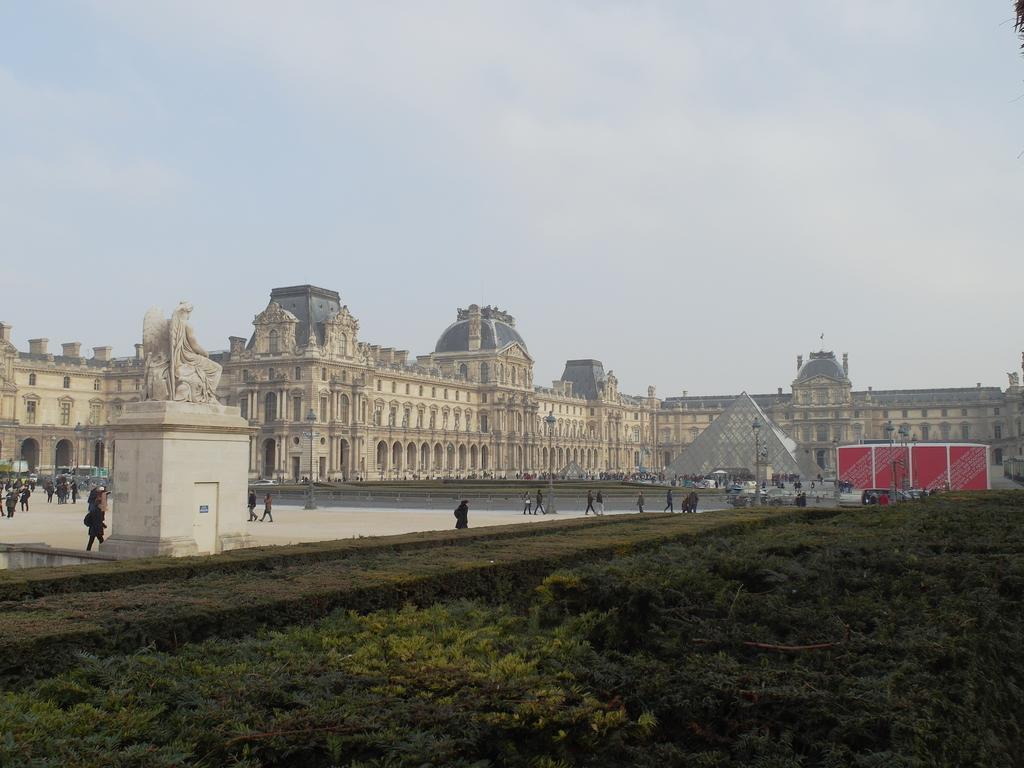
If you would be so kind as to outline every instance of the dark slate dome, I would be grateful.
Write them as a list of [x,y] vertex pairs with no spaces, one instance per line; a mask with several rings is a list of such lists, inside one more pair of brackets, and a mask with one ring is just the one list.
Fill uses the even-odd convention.
[[810,359],[798,370],[797,381],[806,381],[819,376],[823,376],[844,381],[847,377],[843,369],[836,360],[834,353],[830,352],[810,353]]
[[[526,344],[514,327],[514,319],[508,314],[489,307],[481,309],[480,326],[480,350],[500,350],[513,343],[517,343],[527,350]],[[471,320],[468,315],[468,310],[459,310],[459,319],[442,333],[435,347],[435,353],[469,352],[469,328]]]

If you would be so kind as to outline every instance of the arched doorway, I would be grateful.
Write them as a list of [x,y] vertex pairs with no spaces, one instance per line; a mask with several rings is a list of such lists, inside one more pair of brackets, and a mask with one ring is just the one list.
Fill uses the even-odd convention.
[[417,449],[415,443],[408,443],[406,450],[406,469],[410,471],[415,471],[417,466]]
[[460,444],[458,451],[458,469],[464,471],[467,467],[467,449],[464,444]]
[[402,468],[403,450],[401,443],[396,441],[392,447],[392,468],[396,473],[401,472]]
[[470,448],[470,468],[473,470],[477,469],[478,465],[478,449],[476,445],[472,445]]
[[436,443],[433,452],[433,470],[441,470],[443,467],[443,449],[440,443]]
[[377,446],[376,457],[376,468],[381,475],[386,471],[387,467],[388,446],[386,442],[380,441]]
[[430,462],[430,449],[428,443],[423,443],[420,449],[420,460],[419,469],[424,471],[429,470]]
[[56,465],[60,468],[73,468],[74,462],[74,450],[73,445],[70,440],[62,439],[56,445],[55,449]]
[[482,470],[487,470],[489,462],[489,452],[488,447],[485,445],[480,448],[480,466]]
[[262,477],[266,479],[273,479],[276,469],[276,441],[273,439],[266,439],[263,445],[263,466]]
[[28,467],[28,472],[37,472],[39,465],[39,443],[30,437],[22,442],[21,447],[21,460],[26,462]]

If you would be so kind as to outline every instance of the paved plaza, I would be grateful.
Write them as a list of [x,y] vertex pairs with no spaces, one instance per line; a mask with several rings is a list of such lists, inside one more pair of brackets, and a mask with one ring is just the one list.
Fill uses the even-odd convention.
[[[304,510],[299,500],[274,503],[273,523],[244,523],[246,532],[252,535],[259,545],[277,545],[368,536],[383,536],[454,528],[453,510],[437,509],[378,507],[321,507],[316,510]],[[16,512],[14,517],[0,519],[0,543],[44,543],[54,547],[84,549],[88,536],[82,520],[87,511],[84,503],[62,505],[45,503],[33,503],[29,512]],[[523,515],[520,509],[489,510],[475,509],[470,501],[469,524],[471,528],[512,524],[530,524],[549,520],[583,517],[583,509],[561,510],[555,515]],[[108,535],[116,529],[116,514],[116,510],[108,516]],[[647,511],[660,513],[662,504],[649,504]],[[636,511],[608,510],[607,514],[636,514]],[[256,513],[263,514],[261,504]]]

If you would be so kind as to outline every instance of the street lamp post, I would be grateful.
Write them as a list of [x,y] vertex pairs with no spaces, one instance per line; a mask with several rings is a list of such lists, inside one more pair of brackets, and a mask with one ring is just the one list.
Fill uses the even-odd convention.
[[838,449],[838,439],[833,437],[832,441],[834,458],[834,470],[835,474],[834,487],[834,497],[837,504],[840,496],[840,479],[839,472]]
[[549,463],[550,467],[549,476],[549,489],[547,511],[552,513],[556,512],[553,478],[554,474],[554,452],[553,447],[554,427],[557,420],[552,411],[545,417],[545,421],[548,426],[549,436]]
[[310,442],[310,462],[306,503],[303,509],[312,510],[318,509],[315,498],[315,490],[313,482],[313,464],[314,440],[317,434],[314,428],[316,420],[316,415],[311,407],[306,417],[309,428],[308,434]]
[[[900,439],[901,446],[904,450],[906,452],[908,440],[910,436],[910,432],[906,424],[900,426],[898,432]],[[904,472],[903,480],[904,490],[906,490],[907,473],[908,469],[907,463],[905,459],[901,459],[899,462],[903,464]],[[896,462],[894,461],[894,467]]]
[[760,468],[761,448],[759,438],[760,430],[762,425],[759,418],[755,417],[752,423],[752,430],[754,435],[755,447],[755,504],[760,506],[761,500],[760,477]]
[[896,482],[895,477],[895,466],[894,443],[893,436],[895,428],[890,420],[885,423],[883,428],[885,435],[890,447],[891,472],[890,485],[890,500],[895,501]]

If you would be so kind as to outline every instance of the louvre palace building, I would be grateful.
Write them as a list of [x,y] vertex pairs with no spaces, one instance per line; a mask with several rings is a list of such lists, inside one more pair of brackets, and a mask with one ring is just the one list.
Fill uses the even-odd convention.
[[[535,385],[531,352],[508,311],[473,304],[456,312],[455,321],[440,334],[433,352],[411,358],[408,351],[361,341],[359,323],[335,291],[305,285],[272,289],[268,305],[254,317],[249,334],[228,339],[228,350],[211,354],[225,368],[217,393],[222,403],[238,407],[251,426],[249,469],[251,478],[290,479],[311,476],[319,480],[498,477],[555,472],[610,473],[663,472],[738,395],[704,396],[683,393],[660,399],[651,385],[644,396],[621,393],[614,373],[594,358],[567,360],[561,378],[548,386]],[[907,390],[853,389],[847,356],[819,351],[797,356],[793,381],[773,393],[750,395],[760,408],[824,471],[833,466],[836,445],[888,437],[901,426],[906,439],[918,441],[968,441],[988,444],[991,465],[1023,453],[1024,399],[1017,374],[1010,374],[1008,386]],[[125,403],[142,397],[143,345],[130,357],[114,357],[109,346],[92,347],[91,356],[83,355],[80,342],[63,343],[56,353],[45,339],[30,339],[28,351],[11,344],[12,325],[0,323],[0,463],[23,460],[31,471],[80,466],[107,467],[115,456],[106,431]]]

